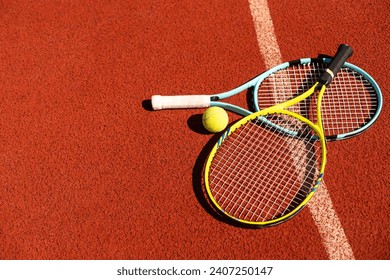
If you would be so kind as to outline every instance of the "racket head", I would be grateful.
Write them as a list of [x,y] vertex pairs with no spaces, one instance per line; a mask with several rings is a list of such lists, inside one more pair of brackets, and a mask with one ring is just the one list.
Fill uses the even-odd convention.
[[[380,114],[382,107],[382,93],[376,81],[366,72],[362,69],[350,63],[346,62],[332,82],[327,88],[327,93],[324,97],[321,110],[323,115],[324,133],[327,140],[337,140],[346,139],[358,135],[366,130],[374,124]],[[307,90],[319,77],[327,67],[332,59],[329,58],[305,58],[282,64],[267,71],[267,75],[262,75],[254,86],[253,97],[253,105],[255,111],[259,111],[294,97]],[[316,100],[308,100],[294,106],[290,109],[306,117],[314,122],[316,121],[315,108]]]
[[[263,227],[278,224],[291,218],[303,208],[313,195],[322,179],[326,161],[326,150],[325,139],[320,127],[297,113],[274,107],[250,115],[242,119],[229,128],[220,138],[211,151],[206,163],[204,172],[206,191],[211,201],[220,212],[240,223]],[[263,167],[262,162],[267,162],[267,167]],[[291,132],[295,132],[294,136]]]

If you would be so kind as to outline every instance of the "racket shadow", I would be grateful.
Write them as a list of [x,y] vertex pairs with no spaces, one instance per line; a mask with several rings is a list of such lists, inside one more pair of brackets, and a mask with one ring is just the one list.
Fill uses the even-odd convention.
[[[200,153],[195,162],[193,169],[192,176],[192,180],[193,190],[197,199],[206,212],[218,221],[226,223],[233,226],[243,226],[229,219],[220,213],[210,202],[207,195],[204,183],[204,168],[209,154],[215,144],[220,137],[221,134],[215,134],[206,144]],[[196,115],[190,122],[194,122],[198,119]]]
[[[204,172],[205,164],[212,149],[223,133],[222,131],[221,133],[213,135],[209,141],[206,144],[200,153],[195,162],[192,175],[193,190],[200,204],[205,210],[209,214],[214,218],[219,221],[238,228],[253,229],[263,229],[275,226],[285,222],[294,217],[305,208],[304,206],[290,217],[280,222],[265,226],[242,223],[228,217],[220,212],[209,199],[204,182]],[[313,182],[318,175],[316,167],[316,153],[312,145],[305,145],[305,166],[307,167],[304,171],[304,181],[302,181],[297,193],[294,196],[293,203],[286,209],[287,213],[293,210],[296,203],[300,203],[307,195],[310,192]],[[198,118],[198,116],[194,116],[194,118]]]

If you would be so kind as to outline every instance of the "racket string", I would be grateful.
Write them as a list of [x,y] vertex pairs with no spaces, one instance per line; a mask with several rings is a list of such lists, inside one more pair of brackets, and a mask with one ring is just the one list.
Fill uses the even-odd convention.
[[[258,202],[260,203],[256,203],[250,204],[251,206],[248,212],[248,214],[253,212],[252,217],[256,214],[256,208],[254,212],[253,210],[253,206],[257,205],[272,203],[271,201],[272,197],[274,201],[278,199],[277,194],[275,194],[275,190],[274,190],[270,192],[272,193],[267,193],[261,192],[258,197],[264,197]],[[272,183],[273,182],[269,179],[272,177],[276,177],[272,169],[270,170],[265,170],[265,178],[264,182],[268,184]],[[288,174],[285,170],[282,176],[279,175],[282,179],[284,182],[288,175]],[[253,195],[255,193],[254,191],[250,197],[251,199],[256,201],[256,200]],[[267,211],[267,215],[271,209],[272,211],[273,205],[271,205],[268,212]],[[266,164],[263,162],[258,162],[262,165]],[[237,215],[237,212],[234,212],[233,215]],[[246,197],[242,199],[247,201]],[[244,219],[247,219],[247,216],[244,216]],[[264,214],[262,212],[261,210],[260,215]],[[253,184],[256,182],[248,182]],[[258,175],[260,174],[255,174]]]
[[[336,114],[331,118],[327,116],[327,112],[325,109],[324,118],[324,125],[330,132],[332,128],[335,135],[338,131],[346,132],[355,130],[364,125],[367,121],[375,112],[376,104],[371,100],[375,100],[375,91],[367,81],[362,80],[362,76],[357,76],[357,73],[350,71],[343,71],[336,77],[335,81],[345,81],[343,82],[337,82],[331,85],[328,93],[332,99],[328,99],[332,102],[325,103],[324,108],[328,107]],[[341,100],[337,100],[335,96],[339,96]],[[343,92],[340,96],[339,92]]]
[[[231,173],[235,176],[228,181],[231,182],[237,182],[241,183],[237,186],[241,186],[245,184],[253,184],[252,180],[259,174],[252,174],[252,176],[247,176],[251,173],[243,170],[246,163],[253,165],[254,170],[260,165],[265,165],[261,160],[256,162],[257,161],[252,160],[257,157],[256,153],[248,152],[241,154],[239,158],[238,156],[236,161],[232,161],[231,157],[237,153],[237,150],[241,148],[240,143],[242,146],[243,141],[242,137],[236,137],[228,148],[233,147],[233,151],[228,150],[227,153],[231,155],[226,159],[222,158],[223,161],[227,160],[229,163],[229,161],[234,165],[239,167],[237,170],[221,169],[223,171],[222,176],[222,180],[226,180],[226,177],[230,177]],[[226,198],[229,203],[226,206],[222,200],[221,203],[223,207],[229,208],[232,201],[240,201],[243,199],[242,196],[245,192],[241,188],[237,189],[232,189],[226,194],[227,189],[225,185],[222,185],[224,191],[221,195],[221,198]],[[246,143],[249,143],[251,148],[256,145],[256,140],[255,142],[252,136],[250,139],[246,139]],[[248,182],[243,181],[243,178],[250,178]],[[235,193],[237,192],[239,197],[235,197],[237,196],[232,194]],[[251,127],[249,132],[252,132],[253,127]],[[249,158],[245,157],[249,154]],[[238,206],[236,202],[234,206]],[[266,153],[265,156],[269,156]],[[238,141],[239,145],[236,144]],[[216,175],[221,175],[220,173]],[[248,146],[247,144],[244,145]]]
[[[365,125],[374,115],[378,106],[377,101],[376,91],[372,84],[363,76],[359,73],[349,68],[345,67],[340,70],[332,83],[328,88],[323,100],[321,109],[323,117],[323,124],[326,136],[332,136],[353,131]],[[297,65],[284,69],[279,70],[263,80],[258,93],[258,103],[260,108],[266,108],[281,102],[292,98],[307,90],[318,78],[327,66],[324,62],[312,62],[310,63]],[[289,110],[296,112],[316,122],[315,109],[316,99],[312,97],[299,104],[292,106]]]
[[[306,197],[312,186],[312,182],[306,182],[311,175],[317,167],[316,163],[309,169],[301,171],[300,176],[295,166],[299,161],[301,166],[307,166],[306,162],[314,162],[318,152],[310,153],[310,158],[299,158],[301,154],[307,155],[307,153],[295,152],[302,140],[292,138],[290,134],[284,135],[279,133],[276,138],[272,136],[273,131],[271,127],[262,127],[256,122],[245,125],[239,133],[234,132],[227,143],[223,143],[213,160],[210,173],[210,184],[213,195],[222,209],[234,216],[243,219],[254,219],[264,221],[285,214],[290,208],[294,208]],[[276,151],[282,146],[285,153],[290,155],[281,159]],[[280,123],[280,115],[271,122],[279,120],[280,124],[286,125],[286,120]],[[250,133],[251,137],[243,142],[245,133]],[[307,141],[309,135],[304,135],[305,141],[312,145],[313,141]],[[296,120],[292,119],[291,125],[296,128]],[[268,168],[261,169],[260,167],[268,165]],[[275,181],[278,185],[272,186]],[[243,153],[237,153],[240,149]],[[249,180],[243,180],[246,176]]]
[[[296,189],[291,188],[287,188],[287,194],[279,193],[278,197],[274,201],[272,206],[266,214],[266,216],[271,215],[271,210],[273,210],[273,206],[277,207],[275,213],[282,213],[279,215],[283,216],[287,212],[295,208],[305,198],[309,192],[311,188],[311,184],[308,186],[305,185],[306,179],[301,180],[304,178],[303,170],[293,166],[302,166],[304,163],[301,157],[301,149],[296,147],[304,143],[296,141],[296,143],[292,143],[291,139],[287,139],[287,144],[291,152],[292,158],[294,162],[292,168],[294,171],[299,173],[296,182],[294,182],[294,186],[298,182],[302,182],[302,186],[300,183],[300,187]],[[307,174],[311,174],[312,171],[317,169],[317,165],[312,165],[311,171]],[[281,197],[283,200],[277,206],[277,202]],[[310,161],[308,162],[312,161],[314,153],[311,158],[306,160]],[[289,207],[293,205],[292,209]],[[272,215],[271,218],[275,218]]]
[[[218,189],[215,189],[216,194],[222,197],[231,197],[233,192],[227,193],[228,189],[224,187],[233,180],[239,182],[248,174],[242,170],[243,164],[241,161],[245,156],[250,155],[249,148],[243,155],[241,152],[241,157],[233,158],[232,156],[238,153],[240,146],[236,144],[238,140],[239,141],[243,141],[238,137],[236,138],[232,137],[232,144],[228,148],[227,155],[228,153],[228,158],[223,158],[222,162],[224,163],[221,168],[219,173],[218,173],[216,178],[220,178],[220,182],[223,182],[220,189],[224,192],[220,193]],[[240,169],[234,170],[230,173],[229,168],[226,168],[226,163],[230,163],[239,167]],[[251,146],[255,145],[255,141],[248,141],[251,145]],[[236,195],[234,195],[229,201],[234,201]],[[241,192],[238,188],[235,193],[239,193]],[[233,178],[231,178],[230,174],[234,174]],[[213,181],[210,183],[219,183]],[[230,147],[234,147],[232,151]]]

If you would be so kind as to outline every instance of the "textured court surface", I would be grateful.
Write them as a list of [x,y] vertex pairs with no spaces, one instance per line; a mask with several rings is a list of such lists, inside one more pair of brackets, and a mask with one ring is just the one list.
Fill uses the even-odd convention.
[[[355,259],[390,259],[389,196],[389,117],[388,94],[390,87],[388,76],[389,47],[388,42],[390,9],[387,1],[327,1],[319,5],[307,0],[293,1],[284,0],[172,1],[153,0],[113,1],[37,1],[0,1],[0,259]],[[229,224],[212,211],[202,190],[201,172],[205,157],[216,138],[202,129],[200,119],[201,109],[151,112],[147,101],[154,94],[215,93],[231,89],[255,76],[277,62],[333,53],[340,43],[349,43],[356,51],[349,61],[363,68],[375,78],[382,90],[385,100],[381,117],[373,127],[359,137],[328,145],[328,163],[325,177],[326,188],[295,218],[279,226],[266,229],[249,229]],[[246,100],[238,97],[232,101],[244,105]],[[231,121],[238,118],[230,113]]]

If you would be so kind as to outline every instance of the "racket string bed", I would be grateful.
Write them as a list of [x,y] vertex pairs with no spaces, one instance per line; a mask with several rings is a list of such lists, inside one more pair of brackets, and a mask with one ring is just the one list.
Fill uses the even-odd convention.
[[[236,151],[242,147],[239,146],[243,144],[242,143],[241,141],[247,141],[251,146],[255,146],[257,142],[253,141],[253,137],[249,139],[246,139],[239,135],[237,135],[236,139],[233,140],[235,141],[231,141],[231,144],[228,149],[230,149],[228,156],[228,157],[223,159],[225,164],[221,167],[222,174],[222,176],[220,172],[218,175],[222,178],[220,179],[226,180],[227,175],[230,175],[229,170],[225,169],[225,165],[226,163],[230,161],[231,163],[236,164],[242,167],[244,165],[241,163],[241,160],[246,160],[247,163],[249,161],[243,156],[249,155],[249,159],[254,158],[256,154],[249,152],[251,151],[243,151],[246,153],[244,154],[241,153],[241,157],[237,157],[234,161],[231,155],[233,155],[238,152]],[[237,174],[237,175],[245,178],[246,174],[242,173],[240,169],[236,170],[235,169],[233,174]],[[265,163],[260,159],[261,160],[257,162],[257,166]],[[241,143],[241,144],[237,145],[235,144],[237,140]],[[236,180],[239,178],[232,178]],[[224,154],[222,157],[226,157]],[[240,161],[240,162],[235,162],[236,161]],[[230,148],[233,147],[233,149]]]
[[[334,83],[328,88],[329,99],[324,98],[323,112],[324,118],[324,124],[328,129],[329,133],[342,133],[358,129],[366,123],[375,113],[376,104],[373,103],[376,95],[375,91],[371,85],[359,74],[347,69],[345,71],[341,71],[335,79]],[[328,106],[330,111],[336,112],[330,117],[328,116],[327,111]]]
[[[318,146],[314,152],[309,150],[316,146],[315,141],[311,140],[312,134],[311,130],[296,131],[296,136],[292,136],[290,132],[284,132],[269,126],[259,118],[239,128],[227,141],[223,142],[213,160],[210,171],[210,187],[214,197],[223,210],[238,219],[261,221],[267,221],[286,214],[302,202],[311,190],[318,165]],[[288,121],[288,116],[280,115],[273,115],[268,118],[271,122],[284,127],[289,131],[298,128],[296,119],[292,118]],[[299,162],[303,170],[296,167]],[[284,156],[280,157],[280,148]],[[252,136],[246,138],[247,133]]]
[[[332,83],[327,89],[327,94],[323,97],[321,112],[322,110],[324,131],[326,136],[338,135],[348,133],[356,130],[362,127],[370,121],[376,113],[378,108],[377,97],[377,92],[373,85],[361,74],[347,67],[343,67],[339,72]],[[309,63],[294,65],[276,72],[264,79],[258,91],[258,103],[260,108],[266,108],[297,96],[302,92],[307,90],[318,78],[327,66],[327,64],[319,61],[313,61]],[[316,98],[314,96],[299,104],[292,106],[289,110],[307,117],[314,122],[316,121]]]
[[[288,189],[286,196],[281,193],[279,194],[278,199],[282,198],[284,197],[283,201],[278,205],[274,203],[277,207],[276,213],[283,210],[280,215],[283,215],[289,211],[290,206],[294,205],[291,210],[295,208],[306,197],[309,192],[311,188],[311,183],[308,187],[304,184],[308,181],[305,179],[302,181],[299,179],[304,178],[304,173],[303,175],[302,169],[296,168],[294,167],[297,166],[303,165],[305,164],[301,158],[302,154],[300,149],[294,149],[298,145],[302,145],[302,142],[291,143],[292,142],[288,137],[286,141],[291,154],[294,163],[293,164],[294,171],[298,173],[297,179],[299,180],[300,188],[296,189],[296,192],[291,194],[290,189]],[[308,174],[311,174],[312,171],[317,170],[317,166],[313,164],[312,168]],[[310,162],[311,162],[313,158],[309,158],[305,159]],[[266,214],[270,214],[269,210]],[[290,130],[292,128],[287,128]]]
[[[264,164],[264,162],[259,162],[259,164]],[[253,182],[248,182],[251,183]],[[268,173],[267,175],[269,175]],[[268,178],[267,176],[266,178]],[[244,173],[244,175],[245,175],[245,174]],[[271,175],[272,175],[272,174],[271,173]]]
[[[247,171],[243,170],[243,166],[245,166],[245,162],[252,164],[254,163],[257,165],[262,164],[261,160],[257,163],[249,160],[256,156],[250,152],[252,151],[247,151],[244,153],[241,152],[240,157],[236,157],[235,159],[232,159],[232,155],[236,154],[237,150],[241,148],[240,145],[236,145],[237,141],[242,143],[243,139],[239,134],[231,143],[232,143],[228,148],[228,158],[222,157],[224,163],[231,161],[230,162],[235,165],[240,167],[236,170],[224,169],[225,164],[223,164],[222,173],[220,171],[216,176],[221,176],[222,188],[222,194],[218,193],[221,198],[226,198],[231,200],[227,200],[229,204],[225,206],[223,200],[222,203],[223,207],[229,207],[231,202],[236,200],[238,201],[242,200],[242,194],[244,193],[241,188],[236,189],[232,190],[226,194],[227,188],[223,188],[227,185],[223,182],[228,178],[231,178],[226,182],[239,182],[240,184],[245,183],[250,184],[254,183],[251,174]],[[248,147],[248,143],[252,146],[256,145],[256,142],[251,139],[244,139],[244,140],[248,141],[244,144]],[[243,178],[249,178],[246,183]],[[233,191],[237,191],[237,193],[233,195]],[[235,206],[241,207],[235,203],[234,207]]]
[[[243,192],[242,194],[241,192],[241,196],[239,197],[239,201],[256,201],[255,194],[255,192],[250,192],[244,197],[242,197]],[[272,174],[272,170],[269,170],[267,175],[268,176],[264,178],[267,182],[268,183],[272,183],[269,181],[267,181],[269,177],[275,176]],[[248,209],[248,214],[252,213],[253,214],[257,213],[256,212],[256,208],[254,212],[253,209],[254,203],[250,209]],[[260,161],[256,163],[256,167],[257,169],[259,164],[260,166],[265,163]],[[248,182],[242,182],[240,183],[254,184],[256,184],[254,183],[253,179]],[[238,207],[236,212],[232,212],[233,215],[237,215],[237,211],[240,209]],[[261,193],[260,196],[262,195],[266,195],[267,194]],[[274,192],[273,194],[272,192],[271,196],[275,196]],[[265,202],[269,202],[269,199],[266,199],[267,201]],[[284,174],[283,177],[286,177],[286,174]],[[261,201],[260,204],[264,202],[262,201]],[[266,196],[264,196],[263,201],[265,197],[266,198]],[[245,219],[248,217],[244,217]],[[229,205],[226,206],[229,207]]]

